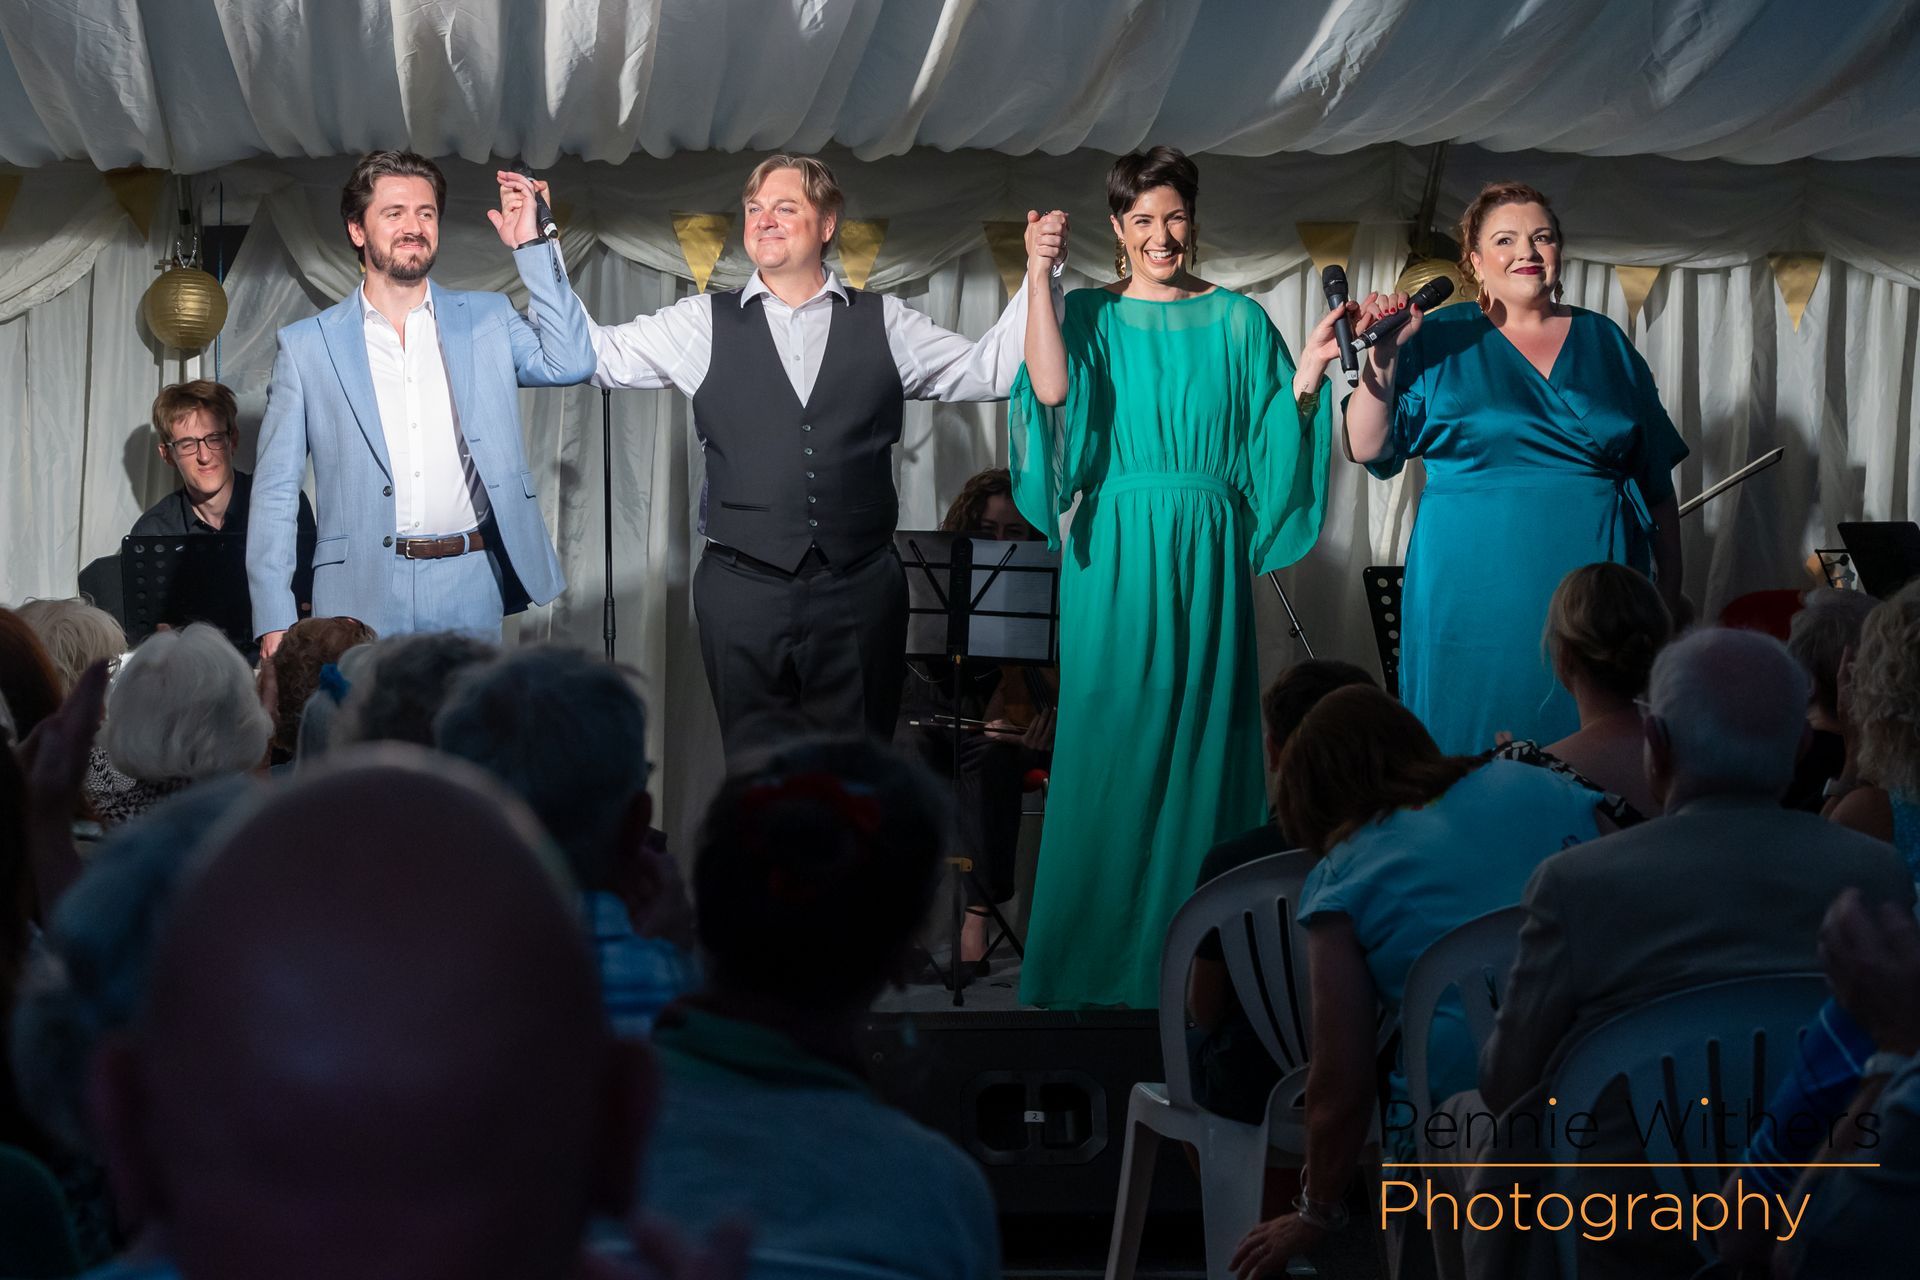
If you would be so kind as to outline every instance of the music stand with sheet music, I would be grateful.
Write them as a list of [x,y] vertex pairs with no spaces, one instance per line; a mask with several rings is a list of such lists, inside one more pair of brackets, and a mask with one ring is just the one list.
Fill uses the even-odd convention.
[[[1059,556],[1042,541],[999,542],[943,531],[897,531],[894,538],[906,571],[909,599],[907,658],[948,663],[954,711],[947,719],[952,739],[952,784],[958,805],[962,735],[967,729],[960,715],[964,666],[968,658],[1008,665],[1051,665],[1057,660]],[[969,857],[949,858],[952,907],[947,981],[955,1006],[963,1006],[967,975],[961,960],[961,935],[966,907],[963,877],[981,889]],[[983,890],[980,895],[1001,934],[990,943],[988,954],[1003,938],[1024,958],[1024,947],[998,907]]]
[[245,654],[255,652],[245,555],[246,535],[239,533],[203,533],[155,536],[128,536],[122,539],[120,561],[124,623],[129,643],[136,645],[164,625],[176,629],[197,621],[214,625]]

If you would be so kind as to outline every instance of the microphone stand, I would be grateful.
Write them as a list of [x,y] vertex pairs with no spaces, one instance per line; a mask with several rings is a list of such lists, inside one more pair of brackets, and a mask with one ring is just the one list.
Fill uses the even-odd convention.
[[604,563],[603,638],[606,658],[609,662],[615,661],[616,615],[612,514],[611,508],[613,491],[611,433],[611,392],[602,388],[603,464],[603,517]]
[[1290,622],[1289,638],[1298,638],[1309,659],[1316,657],[1297,615],[1280,581],[1277,570],[1269,572],[1266,576],[1277,593]]

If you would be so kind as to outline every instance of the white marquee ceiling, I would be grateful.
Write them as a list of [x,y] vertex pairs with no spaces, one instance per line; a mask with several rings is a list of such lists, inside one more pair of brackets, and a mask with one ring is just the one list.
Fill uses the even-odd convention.
[[197,172],[252,156],[328,156],[395,144],[475,160],[520,153],[539,166],[565,154],[606,161],[687,150],[815,150],[836,143],[867,159],[923,147],[1057,153],[1167,142],[1192,150],[1256,156],[1283,151],[1346,152],[1379,143],[1455,140],[1486,148],[1764,162],[1920,155],[1920,4],[1894,0],[1242,0],[0,0],[0,163],[29,168],[63,160]]

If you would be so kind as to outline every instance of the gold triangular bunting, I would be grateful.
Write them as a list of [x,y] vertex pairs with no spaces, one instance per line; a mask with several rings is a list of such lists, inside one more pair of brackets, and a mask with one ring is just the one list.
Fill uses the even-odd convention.
[[704,292],[729,238],[733,214],[677,212],[670,214],[674,230],[693,279],[700,291]]
[[1626,303],[1630,329],[1635,325],[1643,309],[1645,302],[1661,271],[1659,266],[1645,266],[1615,265],[1614,272]]
[[1338,264],[1345,270],[1350,260],[1358,224],[1354,222],[1296,222],[1296,233],[1309,254],[1318,277],[1329,264]]
[[867,220],[846,220],[841,223],[838,234],[838,245],[843,277],[854,289],[864,289],[886,235],[888,220],[882,218]]
[[1768,255],[1768,260],[1781,295],[1786,305],[1793,328],[1797,331],[1807,306],[1816,287],[1823,267],[1824,255],[1819,253],[1780,253]]
[[1008,297],[1012,298],[1018,291],[1025,277],[1027,258],[1025,243],[1026,221],[991,221],[983,223],[983,232]]
[[144,238],[148,236],[160,193],[166,183],[168,175],[165,171],[136,167],[107,171],[102,175],[120,207],[128,214],[139,233]]

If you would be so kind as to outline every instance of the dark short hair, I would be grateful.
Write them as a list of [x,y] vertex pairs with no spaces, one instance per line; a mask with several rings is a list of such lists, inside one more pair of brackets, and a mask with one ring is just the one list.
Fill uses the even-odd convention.
[[[371,202],[375,184],[381,177],[414,177],[426,179],[433,185],[436,209],[444,214],[446,195],[446,181],[443,173],[433,161],[415,152],[395,150],[369,152],[360,158],[342,189],[340,209],[344,228],[363,224],[364,215]],[[361,246],[354,246],[357,257],[362,254]],[[351,246],[351,233],[346,231]]]
[[1144,153],[1134,152],[1120,157],[1110,169],[1107,184],[1110,209],[1115,217],[1121,216],[1148,191],[1161,186],[1170,186],[1180,195],[1190,218],[1197,216],[1198,170],[1193,161],[1182,152],[1172,147],[1162,145],[1153,147]]
[[204,409],[214,417],[225,434],[237,435],[237,405],[234,393],[224,384],[208,379],[197,379],[164,387],[154,401],[151,410],[152,425],[163,442],[170,442],[173,427],[181,418],[198,409]]
[[1336,689],[1356,685],[1378,688],[1372,676],[1361,667],[1339,660],[1306,659],[1288,668],[1275,678],[1262,695],[1262,713],[1268,737],[1276,745],[1284,747],[1304,718],[1321,700]]
[[693,879],[698,929],[712,974],[730,986],[792,1006],[829,1013],[865,1006],[883,987],[930,908],[948,835],[948,804],[925,771],[873,739],[825,738],[790,744],[732,771],[709,806],[697,845]]

